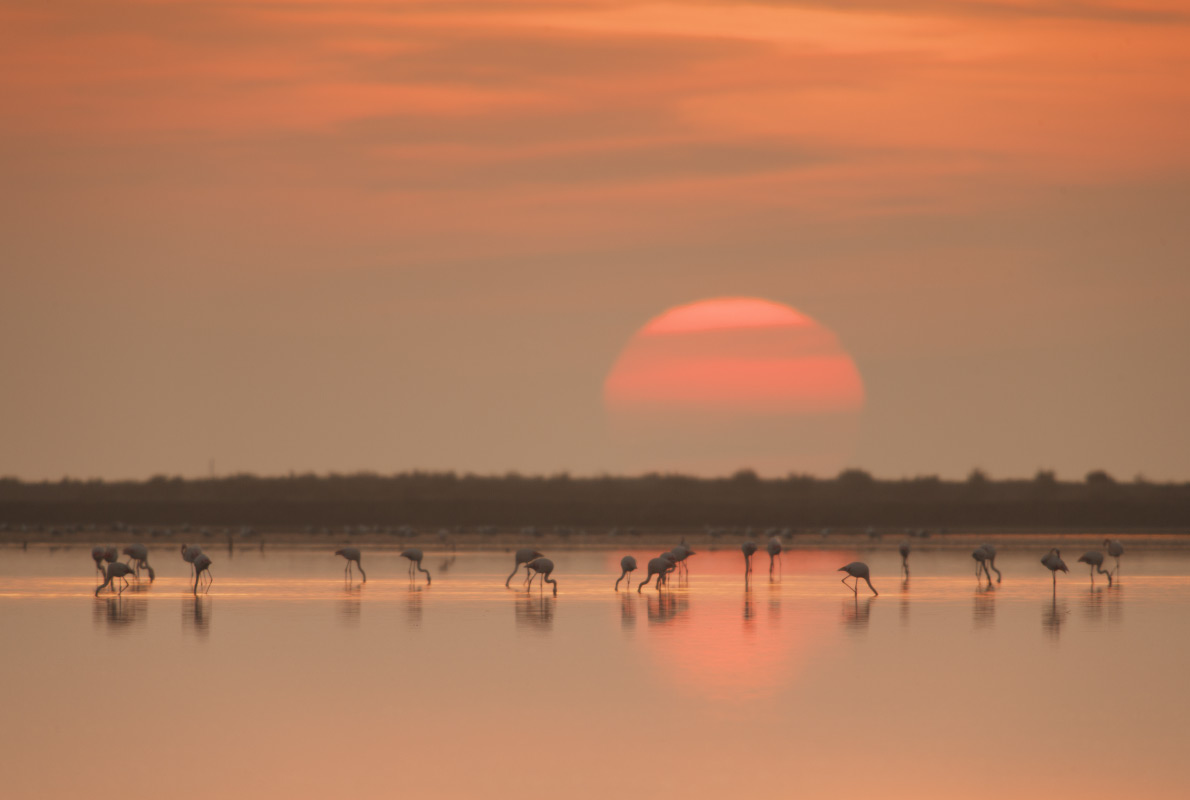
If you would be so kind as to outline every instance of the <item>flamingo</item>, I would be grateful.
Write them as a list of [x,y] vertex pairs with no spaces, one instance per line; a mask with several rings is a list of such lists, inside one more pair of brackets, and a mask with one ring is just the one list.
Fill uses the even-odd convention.
[[195,571],[195,575],[194,594],[196,595],[200,580],[204,571],[209,581],[213,584],[213,578],[210,571],[210,567],[212,563],[210,557],[201,552],[194,560],[193,564]]
[[741,544],[741,550],[744,555],[746,567],[745,573],[746,581],[752,570],[750,560],[752,556],[758,549],[756,544],[750,540]]
[[[863,578],[875,596],[879,594],[870,583],[870,571],[868,565],[863,562],[852,562],[838,569],[848,574],[841,581],[850,588],[853,588],[853,592],[857,595],[858,591],[858,583],[859,579]],[[855,585],[853,586],[846,584],[847,577],[851,577],[855,579]]]
[[[985,543],[980,546],[984,551],[987,557],[984,567],[985,571],[989,568],[997,573],[997,583],[1001,583],[1001,573],[995,565],[995,561],[997,553],[996,547],[993,544]],[[990,583],[990,574],[988,577]]]
[[668,575],[672,572],[677,569],[678,561],[673,551],[668,551],[660,554],[659,558],[667,562],[667,569],[659,577],[659,582],[668,585]]
[[772,536],[767,545],[767,551],[770,557],[770,567],[769,574],[771,579],[773,572],[775,559],[779,559],[783,549],[783,547],[778,537]]
[[345,547],[335,551],[335,556],[342,556],[346,559],[345,576],[349,580],[351,576],[352,562],[359,567],[362,578],[362,582],[366,582],[366,574],[362,567],[360,560],[360,550],[355,547]]
[[972,552],[972,556],[977,565],[975,574],[978,580],[986,572],[989,586],[991,582],[990,573],[987,568],[987,561],[989,557],[987,552],[982,545]]
[[1120,567],[1119,558],[1124,552],[1124,548],[1121,542],[1118,540],[1105,539],[1103,543],[1109,555],[1115,558],[1116,567],[1114,571],[1117,575]]
[[1060,570],[1064,572],[1068,572],[1068,568],[1060,556],[1060,549],[1054,548],[1042,558],[1041,563],[1049,569],[1052,574],[1054,588],[1056,592],[1056,572]]
[[181,554],[184,561],[191,565],[193,575],[193,566],[198,556],[202,555],[202,550],[200,546],[196,545],[181,544]]
[[911,549],[910,544],[906,539],[898,544],[898,550],[902,558],[902,569],[907,576],[909,572],[908,561],[908,557]]
[[553,585],[553,595],[557,596],[557,581],[549,578],[554,568],[554,563],[549,559],[544,557],[539,557],[527,563],[526,568],[534,573],[530,577],[530,589],[533,577],[540,575],[543,583],[547,582]]
[[121,595],[123,590],[128,585],[127,576],[133,573],[133,569],[128,565],[118,561],[114,561],[107,566],[104,583],[95,589],[95,596],[98,597],[100,591],[110,584],[115,588],[114,580],[118,578],[122,580],[124,584],[118,589]]
[[637,569],[637,563],[635,557],[628,555],[622,558],[620,563],[622,569],[622,573],[615,583],[615,591],[618,591],[618,585],[627,575],[628,579],[628,585],[627,587],[630,591],[630,584],[631,580],[630,573]]
[[506,588],[508,587],[512,577],[516,574],[522,563],[527,564],[535,559],[543,557],[543,554],[531,548],[521,548],[516,551],[515,556],[515,563],[514,570],[510,574],[506,580]]
[[1090,573],[1092,584],[1094,583],[1094,576],[1096,572],[1107,575],[1109,583],[1109,588],[1112,584],[1112,573],[1103,569],[1104,554],[1099,551],[1088,551],[1078,558],[1078,562],[1090,564]]
[[410,578],[414,578],[415,569],[425,573],[427,577],[427,585],[431,584],[432,580],[430,572],[422,567],[421,564],[423,557],[423,553],[421,549],[417,548],[410,548],[403,551],[399,556],[410,560],[409,571]]
[[688,566],[685,562],[688,557],[696,553],[684,540],[670,552],[674,555],[679,572],[684,568],[688,577]]
[[129,564],[132,565],[139,575],[139,568],[144,568],[148,571],[151,583],[155,580],[155,572],[148,562],[148,551],[146,546],[142,544],[133,544],[123,548],[123,554],[129,557]]
[[103,564],[107,549],[105,546],[97,545],[92,548],[91,556],[95,563],[96,568],[100,575],[106,577],[105,570]]
[[655,587],[660,591],[662,580],[665,573],[670,567],[669,561],[661,557],[650,559],[647,565],[647,576],[645,581],[638,583],[638,593],[640,593],[641,589],[651,581],[654,575],[659,576]]

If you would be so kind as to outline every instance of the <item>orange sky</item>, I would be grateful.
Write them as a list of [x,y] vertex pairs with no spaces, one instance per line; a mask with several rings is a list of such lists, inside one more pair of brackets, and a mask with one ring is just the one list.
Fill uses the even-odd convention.
[[620,467],[605,441],[600,395],[604,377],[633,331],[666,308],[710,296],[749,294],[789,304],[827,325],[854,359],[865,384],[865,415],[853,462],[881,474],[1030,474],[1041,466],[1073,478],[1100,466],[1122,477],[1190,479],[1186,304],[1190,297],[1185,209],[1190,206],[1190,12],[1175,2],[772,2],[766,3],[18,2],[0,0],[0,259],[6,276],[0,302],[0,473],[31,477],[202,474],[213,457],[219,472],[433,468],[589,472]]

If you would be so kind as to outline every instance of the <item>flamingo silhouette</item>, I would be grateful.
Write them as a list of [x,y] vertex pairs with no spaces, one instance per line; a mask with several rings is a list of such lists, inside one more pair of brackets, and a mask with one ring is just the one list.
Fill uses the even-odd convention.
[[745,572],[745,579],[747,580],[752,571],[750,559],[757,550],[757,545],[751,541],[746,541],[741,546],[741,550],[745,558],[746,569]]
[[673,551],[668,551],[660,554],[659,558],[667,562],[667,568],[659,577],[659,583],[663,583],[668,587],[668,578],[669,574],[676,570],[678,562],[676,557]]
[[99,572],[101,577],[106,577],[104,562],[105,556],[107,551],[107,547],[100,545],[92,547],[91,556],[95,563],[97,571]]
[[[1001,573],[995,565],[995,561],[997,553],[996,547],[992,544],[988,543],[983,543],[980,548],[986,553],[986,560],[984,566],[986,572],[989,568],[997,573],[997,583],[1001,583]],[[990,583],[990,573],[988,576]]]
[[1078,562],[1090,564],[1090,574],[1092,585],[1094,582],[1094,576],[1096,572],[1107,575],[1109,583],[1109,588],[1112,584],[1112,573],[1103,569],[1104,554],[1099,551],[1088,551],[1078,558]]
[[681,543],[675,547],[670,551],[673,555],[675,559],[675,563],[680,573],[684,570],[688,578],[688,565],[686,561],[688,557],[697,553],[683,540]]
[[201,552],[194,560],[193,564],[195,571],[195,575],[194,594],[196,595],[199,584],[204,572],[209,581],[207,585],[208,589],[213,580],[213,577],[210,571],[210,567],[212,563],[210,557]]
[[181,544],[181,553],[183,560],[191,566],[192,576],[194,575],[193,566],[196,560],[203,552],[200,546],[196,545]]
[[358,567],[362,577],[362,582],[367,582],[366,574],[362,567],[360,560],[360,550],[355,547],[345,547],[335,551],[335,555],[344,557],[346,561],[345,572],[345,577],[350,580],[352,568],[352,561]]
[[661,557],[657,557],[649,560],[647,567],[647,576],[645,581],[638,583],[638,593],[651,581],[654,575],[658,576],[656,587],[660,592],[662,582],[664,575],[671,565],[669,561]]
[[506,588],[508,587],[512,577],[514,577],[522,564],[526,564],[537,558],[543,557],[543,554],[531,548],[521,548],[516,551],[515,556],[515,563],[514,570],[510,574],[506,580]]
[[972,552],[972,556],[977,565],[975,574],[978,580],[983,574],[987,575],[988,584],[991,584],[990,573],[987,568],[987,562],[989,557],[984,547],[980,546]]
[[898,550],[902,558],[902,569],[907,577],[909,573],[908,558],[911,549],[909,541],[901,541],[898,546]]
[[770,567],[769,574],[771,579],[773,573],[775,560],[780,558],[783,547],[778,537],[774,536],[769,539],[766,549],[770,557]]
[[622,569],[622,573],[615,583],[614,591],[618,591],[618,584],[628,576],[628,582],[627,589],[630,590],[631,576],[629,574],[637,569],[637,563],[635,557],[628,555],[622,558],[620,563]]
[[1124,552],[1124,548],[1121,542],[1118,540],[1105,539],[1103,543],[1109,555],[1115,558],[1115,563],[1116,567],[1114,571],[1117,576],[1120,568],[1119,558]]
[[554,563],[549,559],[542,556],[531,561],[526,565],[527,569],[532,571],[530,578],[529,587],[531,588],[533,577],[540,576],[543,584],[547,582],[553,585],[553,595],[557,596],[557,581],[549,578],[554,568]]
[[1054,590],[1056,593],[1056,572],[1060,570],[1064,572],[1068,572],[1068,568],[1060,556],[1060,550],[1052,547],[1051,551],[1041,558],[1041,563],[1049,569],[1052,573]]
[[107,566],[106,571],[105,580],[103,584],[96,588],[95,595],[97,598],[102,589],[110,585],[115,588],[114,579],[122,579],[123,583],[119,588],[119,595],[128,585],[127,576],[134,573],[133,569],[128,565],[118,561],[114,561]]
[[432,583],[430,572],[422,567],[423,553],[421,549],[415,548],[410,548],[403,551],[399,556],[410,560],[409,570],[409,574],[411,578],[415,577],[415,569],[426,574],[427,578],[427,585]]
[[124,555],[129,557],[129,564],[133,566],[139,578],[139,570],[144,567],[148,572],[151,583],[155,580],[155,572],[148,562],[148,552],[147,547],[143,544],[132,544],[125,547],[122,551]]
[[[874,596],[879,594],[870,583],[870,571],[868,565],[863,562],[852,562],[838,569],[848,574],[841,581],[857,595],[858,591],[858,583],[861,578],[865,581],[873,593]],[[846,583],[847,577],[851,577],[855,579],[854,587]]]

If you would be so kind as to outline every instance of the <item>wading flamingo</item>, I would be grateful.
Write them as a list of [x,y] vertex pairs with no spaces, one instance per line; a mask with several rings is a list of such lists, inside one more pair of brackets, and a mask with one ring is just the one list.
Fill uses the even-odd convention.
[[907,576],[909,573],[908,558],[911,549],[909,541],[902,541],[898,546],[898,550],[902,558],[902,567],[903,571]]
[[123,554],[129,557],[129,564],[134,567],[138,578],[139,576],[139,570],[144,567],[148,572],[151,583],[155,580],[155,572],[148,562],[148,551],[146,545],[137,543],[126,546],[123,550]]
[[752,570],[750,560],[752,556],[758,549],[756,544],[750,540],[741,544],[741,550],[745,558],[745,564],[746,566],[745,575],[746,581]]
[[985,570],[989,568],[997,573],[997,583],[1001,583],[1001,573],[995,565],[995,561],[997,553],[996,547],[992,544],[984,542],[981,546],[987,556],[985,566]]
[[196,596],[199,583],[205,571],[208,580],[207,589],[213,581],[213,577],[210,571],[212,561],[206,554],[200,553],[195,559],[193,563],[195,574],[194,593]]
[[641,589],[651,581],[654,575],[658,576],[656,587],[660,592],[663,576],[672,564],[666,559],[658,557],[650,560],[647,565],[647,576],[645,581],[638,583],[638,593],[640,593]]
[[1112,573],[1103,569],[1104,554],[1099,551],[1088,551],[1078,558],[1078,562],[1090,565],[1090,576],[1093,585],[1095,572],[1107,575],[1109,583],[1109,588],[1112,584]]
[[1060,570],[1064,572],[1068,572],[1068,568],[1060,556],[1060,549],[1054,548],[1042,558],[1041,563],[1049,569],[1052,573],[1054,589],[1056,593],[1056,572]]
[[200,546],[196,545],[181,544],[181,555],[184,561],[188,563],[191,567],[193,577],[193,566],[196,560],[203,552]]
[[778,537],[772,536],[769,541],[766,548],[770,558],[770,567],[769,574],[771,579],[773,573],[775,560],[780,559],[783,547]]
[[1110,556],[1114,557],[1116,566],[1114,571],[1118,577],[1119,567],[1120,569],[1119,558],[1124,552],[1124,548],[1121,542],[1118,540],[1105,539],[1103,544]]
[[[866,582],[874,595],[879,595],[870,582],[870,573],[868,565],[863,562],[852,562],[838,569],[848,574],[841,581],[850,588],[853,588],[853,592],[857,595],[858,591],[858,583],[861,578]],[[847,585],[846,581],[848,576],[855,579],[855,586]]]
[[629,574],[637,569],[637,563],[635,557],[628,555],[622,558],[620,563],[622,569],[622,573],[615,583],[615,591],[618,591],[618,585],[626,576],[628,579],[628,584],[626,588],[630,591],[631,576]]
[[543,554],[531,548],[521,548],[516,551],[515,556],[515,563],[514,570],[510,574],[506,580],[506,588],[508,587],[512,577],[514,577],[522,564],[526,564],[537,558],[543,557]]
[[411,578],[415,577],[415,569],[426,574],[427,578],[427,586],[432,583],[430,572],[422,567],[421,564],[423,557],[423,553],[421,549],[417,548],[410,548],[403,551],[399,556],[410,560],[409,570],[409,574]]
[[355,547],[345,547],[335,551],[335,556],[342,556],[346,559],[345,576],[349,581],[352,571],[352,561],[358,567],[362,577],[362,582],[366,582],[366,574],[360,562],[360,550]]
[[100,591],[111,584],[114,590],[115,586],[114,579],[121,579],[124,583],[118,588],[121,595],[123,590],[128,585],[127,576],[133,574],[133,569],[126,564],[118,561],[115,561],[107,565],[105,580],[95,591],[96,598]]
[[552,584],[554,597],[557,593],[557,581],[550,578],[550,576],[554,568],[554,563],[550,559],[543,557],[539,557],[529,562],[525,567],[532,572],[529,585],[531,590],[532,581],[533,577],[540,576],[543,584],[547,582]]

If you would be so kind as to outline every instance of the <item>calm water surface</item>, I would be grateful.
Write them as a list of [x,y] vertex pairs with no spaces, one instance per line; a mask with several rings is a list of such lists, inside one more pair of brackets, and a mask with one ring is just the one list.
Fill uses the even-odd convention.
[[[628,795],[698,798],[742,796],[926,798],[1187,797],[1180,764],[1190,741],[1190,558],[1183,552],[1127,553],[1118,586],[1092,585],[1083,564],[1059,577],[1057,595],[1035,549],[1001,552],[1002,585],[980,588],[967,553],[914,552],[912,578],[903,582],[895,553],[787,552],[781,578],[770,582],[761,552],[750,591],[744,589],[738,551],[694,555],[689,582],[668,592],[611,592],[622,552],[552,551],[560,595],[503,588],[513,560],[509,553],[426,554],[434,584],[410,583],[397,553],[365,549],[366,584],[344,582],[342,561],[324,551],[212,552],[215,583],[195,600],[173,548],[152,551],[158,581],[117,596],[91,597],[96,583],[88,548],[0,550],[0,786],[4,797],[438,797],[599,798]],[[834,569],[858,557],[869,561],[880,597],[851,596]]]

